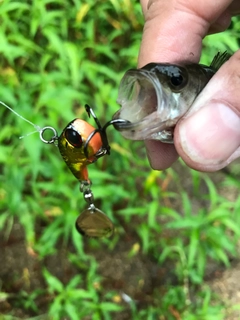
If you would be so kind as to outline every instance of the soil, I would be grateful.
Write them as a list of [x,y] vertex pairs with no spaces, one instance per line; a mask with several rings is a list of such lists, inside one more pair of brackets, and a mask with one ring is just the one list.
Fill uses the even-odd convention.
[[[27,248],[24,237],[24,231],[18,221],[14,221],[11,233],[8,239],[4,239],[3,235],[0,233],[0,287],[2,291],[10,294],[8,298],[0,297],[0,320],[3,314],[9,314],[13,315],[18,319],[25,319],[37,315],[33,312],[27,312],[17,305],[16,297],[24,290],[29,293],[37,289],[40,290],[45,288],[44,280],[41,275],[42,268],[45,267],[53,274],[59,278],[63,283],[67,283],[77,272],[72,264],[67,261],[67,250],[74,250],[70,243],[68,249],[59,242],[58,247],[57,254],[50,256],[46,259],[41,260],[31,249]],[[99,265],[98,273],[104,278],[103,286],[107,292],[108,289],[115,290],[120,294],[115,298],[127,302],[130,296],[142,306],[152,304],[154,290],[164,291],[164,286],[169,279],[175,284],[170,271],[172,266],[159,265],[150,255],[144,255],[140,253],[130,257],[129,254],[130,249],[137,245],[138,241],[135,234],[122,237],[112,251],[104,247],[93,249],[86,246],[86,250],[95,258]],[[221,265],[209,262],[206,274],[206,283],[210,285],[214,292],[219,295],[223,302],[229,306],[229,315],[225,320],[233,320],[240,319],[240,310],[231,311],[231,306],[240,304],[240,259],[233,258],[231,262],[231,267],[227,269]],[[191,192],[192,187],[189,173],[184,174],[182,166],[176,164],[174,169],[181,174],[184,179],[182,183],[186,191]],[[219,193],[231,200],[238,198],[238,190],[234,188],[219,187]],[[236,168],[236,163],[226,170],[210,175],[217,185],[222,181],[226,174],[231,174],[232,169]],[[37,302],[42,314],[46,314],[48,304],[51,299],[49,295],[45,295]],[[120,318],[115,318],[120,320],[129,319],[128,312],[122,313]],[[192,204],[196,207],[200,207],[204,204],[196,201]],[[174,185],[169,184],[169,190],[174,189]],[[42,319],[49,319],[46,315]],[[176,209],[179,204],[175,203]]]

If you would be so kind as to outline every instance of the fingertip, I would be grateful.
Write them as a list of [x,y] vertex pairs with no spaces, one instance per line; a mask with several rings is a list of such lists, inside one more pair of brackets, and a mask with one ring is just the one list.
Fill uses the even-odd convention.
[[146,140],[145,143],[148,159],[152,169],[157,170],[164,170],[168,168],[178,159],[178,155],[174,145],[170,144],[166,144],[159,141],[151,140]]
[[208,35],[222,32],[224,31],[230,26],[231,22],[231,15],[229,11],[227,10],[220,15],[220,16],[210,27],[208,31]]

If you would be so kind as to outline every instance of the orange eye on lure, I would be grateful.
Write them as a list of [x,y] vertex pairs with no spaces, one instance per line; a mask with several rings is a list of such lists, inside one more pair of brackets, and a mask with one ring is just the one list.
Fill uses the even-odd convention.
[[[88,208],[84,210],[76,220],[76,228],[80,234],[92,237],[107,237],[112,235],[114,228],[113,224],[109,218],[99,209],[95,207],[93,194],[91,188],[91,182],[88,177],[88,173],[87,166],[106,154],[110,155],[110,148],[106,132],[107,126],[114,125],[126,124],[127,120],[115,119],[108,122],[102,127],[98,119],[91,108],[87,104],[85,107],[89,117],[92,116],[98,128],[94,128],[94,127],[82,119],[75,119],[68,124],[59,137],[54,127],[48,126],[41,128],[20,115],[4,103],[0,101],[0,103],[10,110],[22,119],[26,121],[30,124],[37,130],[27,135],[37,132],[40,134],[40,138],[44,143],[51,144],[53,143],[57,145],[62,156],[67,165],[73,174],[80,182],[80,191],[83,195],[85,200],[88,204]],[[53,132],[53,137],[49,140],[44,139],[44,133],[49,130]]]

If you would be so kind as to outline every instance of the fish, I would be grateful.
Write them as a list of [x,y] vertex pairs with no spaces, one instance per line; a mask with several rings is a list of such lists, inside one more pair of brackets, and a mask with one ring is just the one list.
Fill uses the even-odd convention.
[[210,66],[194,63],[181,63],[177,64],[167,63],[150,63],[139,69],[130,69],[124,75],[120,83],[118,97],[117,101],[121,107],[114,115],[113,119],[119,118],[125,120],[121,123],[117,123],[113,126],[126,138],[132,140],[159,140],[165,143],[173,143],[174,135],[174,129],[177,123],[189,110],[197,97],[209,81],[218,70],[231,56],[227,51],[222,53],[218,52],[213,59]]

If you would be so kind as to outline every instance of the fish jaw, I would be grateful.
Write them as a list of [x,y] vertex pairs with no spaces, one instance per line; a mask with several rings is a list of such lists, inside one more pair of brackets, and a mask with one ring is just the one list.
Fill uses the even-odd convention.
[[171,130],[166,130],[172,127],[174,127],[180,116],[178,105],[179,105],[178,101],[180,97],[179,93],[175,93],[161,84],[156,73],[144,69],[128,70],[120,83],[118,101],[121,106],[120,110],[113,115],[113,119],[119,118],[130,121],[127,123],[119,124],[116,128],[125,138],[133,140],[141,140],[150,139],[159,140],[172,143],[172,137]]

